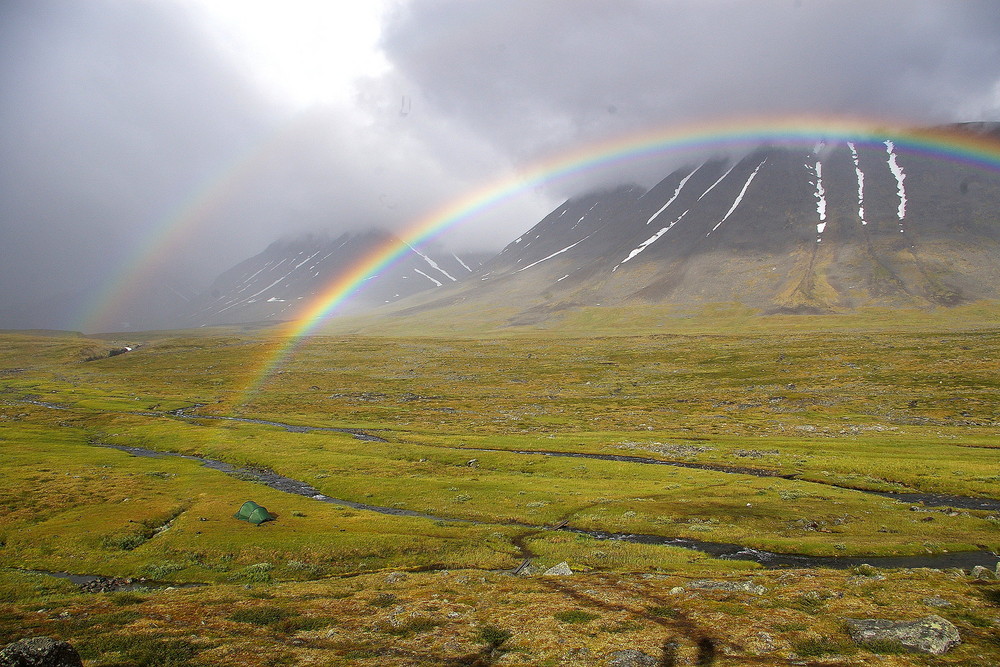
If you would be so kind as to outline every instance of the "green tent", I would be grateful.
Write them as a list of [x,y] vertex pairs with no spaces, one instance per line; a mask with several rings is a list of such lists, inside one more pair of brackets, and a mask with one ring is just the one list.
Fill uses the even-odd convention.
[[268,512],[266,508],[252,501],[246,501],[241,507],[234,517],[258,525],[266,521],[274,520],[276,517]]

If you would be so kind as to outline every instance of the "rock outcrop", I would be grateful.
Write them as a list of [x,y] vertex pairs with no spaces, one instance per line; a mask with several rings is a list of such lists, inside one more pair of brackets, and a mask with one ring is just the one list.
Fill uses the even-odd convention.
[[961,639],[957,628],[949,621],[937,615],[931,615],[912,621],[902,621],[883,619],[845,619],[849,634],[856,643],[865,644],[888,642],[900,645],[908,650],[935,655],[942,655],[960,643]]
[[49,637],[40,636],[25,639],[9,644],[0,651],[0,667],[84,667],[78,652],[69,643],[53,639]]

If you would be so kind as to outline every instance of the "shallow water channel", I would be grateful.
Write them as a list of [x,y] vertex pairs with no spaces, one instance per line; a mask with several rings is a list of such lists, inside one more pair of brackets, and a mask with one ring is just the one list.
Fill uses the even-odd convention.
[[[549,451],[545,450],[514,450],[473,448],[463,448],[463,451],[478,451],[591,459],[688,468],[735,474],[749,475],[759,477],[775,477],[785,479],[797,479],[797,475],[784,473],[767,469],[718,464],[660,460],[655,458],[625,455]],[[884,497],[908,503],[920,503],[926,506],[947,507],[993,511],[1000,511],[1000,500],[995,499],[941,494],[911,492],[885,492],[826,484],[826,485]]]
[[332,427],[319,427],[295,425],[279,422],[260,419],[226,416],[209,416],[188,414],[186,409],[180,409],[167,413],[173,416],[191,421],[204,420],[221,420],[275,426],[290,432],[302,433],[315,432],[335,432],[351,434],[356,438],[362,440],[380,442],[388,442],[383,438],[355,429]]
[[[560,530],[588,536],[598,540],[614,540],[646,544],[654,544],[692,549],[723,559],[752,561],[768,567],[825,568],[844,569],[865,563],[880,568],[914,568],[918,567],[970,569],[977,565],[994,568],[999,560],[997,554],[987,551],[956,552],[886,557],[830,556],[824,557],[774,553],[734,544],[650,535],[581,530],[567,525],[549,528],[527,524],[513,524],[543,530]],[[138,456],[158,458],[170,456],[198,461],[207,467],[245,479],[252,479],[280,491],[306,497],[312,500],[391,515],[416,517],[453,523],[481,524],[486,523],[467,519],[439,516],[397,508],[377,506],[327,496],[306,482],[285,477],[269,470],[242,468],[223,462],[190,455],[171,453],[121,445],[101,445]],[[611,455],[592,455],[603,459]],[[624,461],[641,457],[623,457]],[[648,462],[665,463],[650,458]],[[518,453],[543,453],[539,452],[513,452]]]

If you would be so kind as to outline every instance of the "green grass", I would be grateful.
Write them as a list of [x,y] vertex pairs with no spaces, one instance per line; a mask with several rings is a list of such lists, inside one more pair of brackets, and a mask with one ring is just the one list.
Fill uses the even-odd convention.
[[478,642],[494,648],[499,647],[510,639],[514,635],[511,631],[497,627],[493,625],[484,625],[478,629],[476,636]]
[[[19,339],[7,362],[24,370],[1,380],[9,400],[31,395],[70,408],[64,411],[9,401],[0,429],[12,465],[0,492],[13,514],[0,520],[0,538],[9,542],[0,562],[59,568],[73,551],[86,555],[76,569],[180,579],[268,582],[384,567],[457,566],[512,567],[519,559],[512,522],[542,526],[568,517],[575,527],[735,542],[763,549],[827,555],[889,555],[997,546],[995,526],[976,513],[930,515],[931,524],[921,523],[905,506],[849,489],[910,490],[1000,497],[1000,476],[988,474],[994,455],[990,426],[1000,414],[1000,361],[982,353],[999,342],[992,329],[810,332],[797,324],[785,330],[758,326],[745,335],[691,333],[602,337],[407,338],[317,338],[304,342],[283,373],[270,376],[256,393],[244,394],[256,358],[268,355],[276,343],[261,335],[153,339],[133,353],[85,364],[78,359],[86,339]],[[288,497],[178,459],[141,459],[91,446],[99,442],[206,456],[239,465],[265,467],[310,483],[331,497],[495,524],[479,527],[358,513]],[[794,480],[741,477],[718,472],[491,452],[470,452],[470,448],[616,453],[734,466],[762,467],[797,476]],[[588,569],[648,569],[664,550],[608,549],[589,543],[532,540],[543,554]],[[185,422],[164,413],[174,406],[198,403],[205,414],[238,414],[301,424],[368,428],[390,441],[360,445],[349,433],[290,433],[272,426],[222,421]],[[251,531],[228,523],[232,507],[251,497],[279,514],[280,520]],[[87,515],[92,530],[61,542],[54,536]],[[31,490],[55,484],[64,506]],[[329,548],[311,549],[308,531],[318,531]],[[29,340],[51,351],[31,358]]]
[[793,648],[798,655],[805,657],[819,657],[831,655],[844,655],[852,653],[856,651],[856,647],[852,644],[846,641],[840,641],[824,637],[812,638],[803,640],[795,644]]
[[95,637],[82,645],[80,649],[81,657],[88,660],[103,658],[101,664],[106,666],[119,665],[123,666],[140,665],[147,665],[151,667],[186,667],[197,664],[194,660],[201,649],[196,643],[183,639],[163,638],[140,636],[126,636],[110,634]]
[[554,614],[554,618],[561,623],[572,624],[587,623],[601,617],[599,615],[581,610],[574,609],[566,611],[558,612]]
[[[154,635],[153,627],[170,627],[152,592],[103,594],[86,599],[96,628],[115,622],[147,643],[130,647],[90,636],[82,616],[53,621],[28,609],[73,609],[83,598],[69,582],[12,570],[22,568],[230,586],[247,610],[288,610],[258,624],[273,635],[333,639],[345,621],[321,605],[306,612],[283,592],[313,580],[347,617],[369,617],[381,640],[418,643],[451,632],[450,603],[477,604],[475,596],[434,587],[435,604],[416,609],[406,580],[382,592],[389,571],[511,570],[528,557],[544,568],[566,560],[578,577],[729,576],[764,571],[752,562],[720,561],[687,549],[604,540],[545,528],[567,519],[573,528],[730,542],[777,552],[870,556],[1000,548],[996,519],[987,512],[921,511],[859,490],[921,491],[1000,498],[996,430],[1000,415],[1000,332],[993,309],[973,307],[933,315],[876,313],[830,318],[768,318],[728,308],[698,319],[676,312],[592,309],[566,313],[559,331],[470,331],[466,337],[411,336],[415,322],[399,323],[399,336],[322,335],[303,340],[279,371],[259,379],[259,369],[286,342],[272,331],[150,334],[133,353],[85,362],[87,356],[121,342],[70,336],[0,334],[0,569],[0,629],[57,627],[79,636],[97,664],[133,664],[161,643],[175,664],[205,662],[213,641]],[[538,616],[567,631],[602,628],[601,635],[642,634],[651,620],[753,619],[742,604],[657,596],[614,612],[568,599]],[[175,457],[143,458],[99,445],[135,446],[270,470],[307,482],[329,497],[435,515],[438,520],[357,510],[291,495]],[[798,634],[834,615],[851,615],[840,599],[789,589],[768,600],[777,627],[801,656],[847,651],[838,641],[811,643]],[[711,465],[764,468],[793,478],[757,477],[708,470],[514,453],[518,450],[628,455]],[[512,643],[506,628],[523,627],[531,620],[461,610],[470,654]],[[219,420],[184,421],[168,411],[200,404],[200,414],[259,418],[300,425],[365,429],[388,442],[361,441],[339,432],[292,433],[275,426]],[[983,632],[998,599],[986,585],[950,616],[970,632]],[[245,499],[260,502],[279,518],[258,527],[231,518]],[[512,593],[482,604],[528,610],[526,592],[511,584]],[[895,609],[902,593],[879,589],[878,603]],[[381,656],[382,649],[358,642],[340,651]],[[340,583],[366,576],[377,584],[362,591]],[[393,625],[385,618],[399,605],[409,614]],[[232,606],[216,613],[218,623],[256,623],[228,619]],[[866,605],[879,606],[870,594],[846,587]]]

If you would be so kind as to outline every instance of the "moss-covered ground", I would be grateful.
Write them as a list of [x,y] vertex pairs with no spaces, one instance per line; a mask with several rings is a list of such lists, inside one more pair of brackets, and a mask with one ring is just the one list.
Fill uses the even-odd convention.
[[[1000,498],[1000,329],[985,320],[901,317],[898,328],[888,319],[756,318],[729,313],[710,322],[675,317],[670,325],[613,333],[608,314],[576,313],[576,332],[492,332],[446,337],[333,333],[307,338],[289,351],[287,340],[274,330],[150,334],[135,338],[6,333],[0,342],[0,642],[40,633],[66,638],[82,649],[89,664],[449,664],[600,665],[611,651],[633,647],[679,664],[785,664],[794,657],[819,664],[1000,664],[998,586],[955,571],[774,570],[675,547],[600,540],[551,527],[691,538],[784,553],[860,557],[1000,549],[999,512],[915,506],[864,491],[898,491]],[[936,612],[959,626],[964,644],[939,659],[853,645],[843,629],[844,617],[914,618]],[[332,498],[429,514],[438,519],[383,514],[295,496],[176,456],[140,457],[107,445],[199,456],[302,480]],[[146,579],[147,592],[83,593],[68,582],[25,569]],[[765,595],[675,589],[691,579],[752,580],[767,587]],[[623,455],[716,466],[727,471],[542,455],[543,451]],[[276,425],[189,417],[193,415],[252,418],[295,425],[362,430],[384,443],[334,431],[291,432]],[[528,557],[543,568],[565,560],[577,574],[563,578],[508,574]],[[248,498],[265,505],[278,519],[256,527],[231,517]],[[783,477],[740,474],[739,468],[761,469]],[[135,350],[107,358],[104,354],[127,343]],[[163,590],[169,583],[208,585]],[[951,606],[927,606],[936,597]]]

